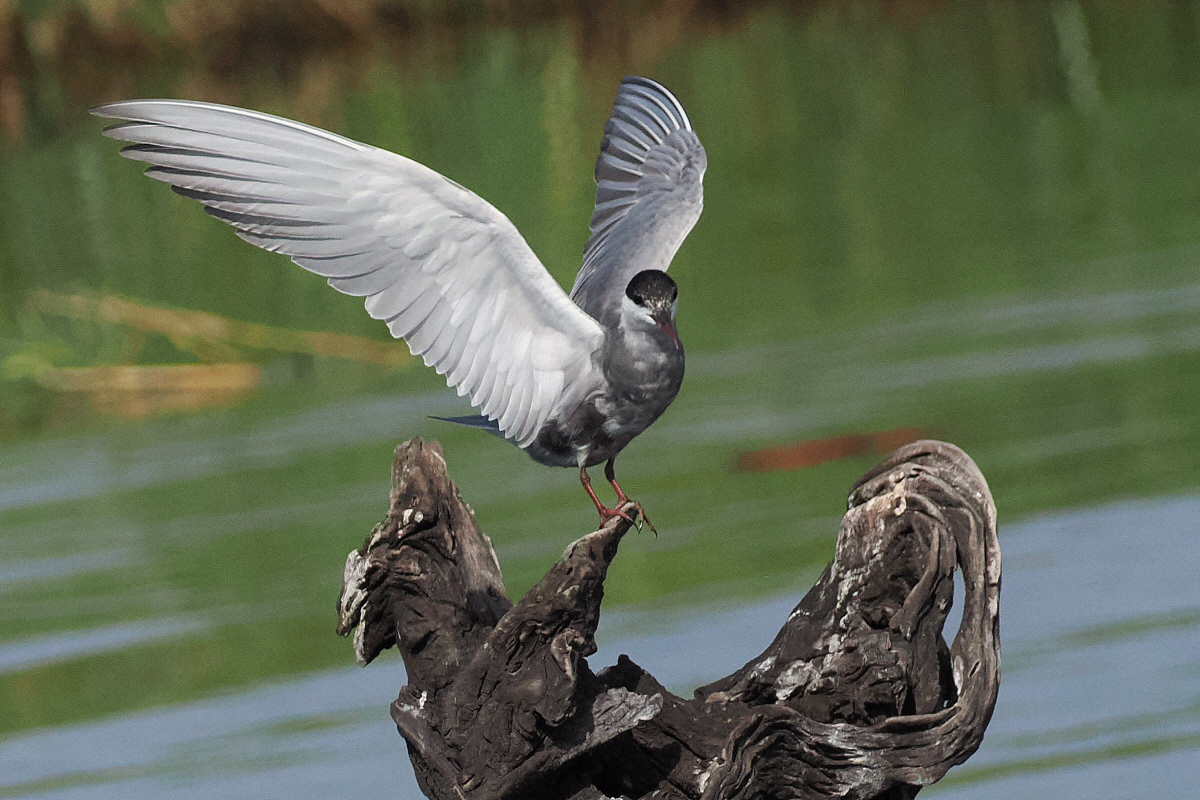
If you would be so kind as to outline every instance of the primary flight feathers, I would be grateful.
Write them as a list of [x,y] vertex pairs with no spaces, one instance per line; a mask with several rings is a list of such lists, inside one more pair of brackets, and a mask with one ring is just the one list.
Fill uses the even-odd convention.
[[408,158],[313,127],[263,113],[207,103],[176,100],[132,100],[99,106],[93,114],[122,121],[104,130],[107,136],[129,143],[121,153],[150,165],[146,173],[205,205],[210,214],[231,224],[242,238],[259,247],[284,254],[346,294],[364,297],[367,311],[390,328],[513,441],[527,449],[547,424],[564,418],[609,385],[597,355],[620,320],[626,289],[634,275],[644,270],[664,270],[700,214],[705,155],[681,104],[658,83],[634,76],[623,81],[606,128],[596,169],[597,201],[582,265],[570,298],[553,279],[506,216],[471,191]]

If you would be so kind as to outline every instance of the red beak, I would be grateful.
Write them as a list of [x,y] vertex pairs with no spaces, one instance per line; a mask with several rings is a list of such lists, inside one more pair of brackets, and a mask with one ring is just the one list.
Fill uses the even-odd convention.
[[678,350],[682,346],[672,319],[666,314],[655,314],[652,317],[659,326],[670,338]]

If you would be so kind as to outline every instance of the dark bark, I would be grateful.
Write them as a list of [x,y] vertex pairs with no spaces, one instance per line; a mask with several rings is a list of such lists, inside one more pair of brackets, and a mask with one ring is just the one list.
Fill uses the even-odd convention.
[[[540,582],[515,606],[506,598],[495,553],[448,476],[440,447],[415,439],[397,448],[390,514],[347,560],[339,633],[354,633],[356,657],[363,665],[394,644],[402,651],[409,682],[392,705],[392,716],[406,741],[421,789],[434,800],[473,798],[539,800],[604,798],[909,798],[977,750],[995,703],[999,682],[999,619],[1000,562],[994,505],[985,479],[965,452],[943,442],[921,441],[902,447],[854,485],[833,560],[786,621],[772,645],[734,674],[697,690],[692,700],[676,697],[626,657],[596,675],[589,669],[607,569],[631,523],[619,518],[574,542]],[[955,568],[961,569],[965,592],[962,622],[951,646],[946,645],[941,632],[953,598]]]

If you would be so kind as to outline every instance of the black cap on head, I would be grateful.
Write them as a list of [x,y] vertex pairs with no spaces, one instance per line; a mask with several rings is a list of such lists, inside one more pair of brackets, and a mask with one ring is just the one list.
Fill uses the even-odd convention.
[[647,308],[660,308],[669,306],[676,301],[678,293],[677,285],[665,272],[658,270],[645,270],[636,274],[630,281],[626,289],[626,294],[635,304]]

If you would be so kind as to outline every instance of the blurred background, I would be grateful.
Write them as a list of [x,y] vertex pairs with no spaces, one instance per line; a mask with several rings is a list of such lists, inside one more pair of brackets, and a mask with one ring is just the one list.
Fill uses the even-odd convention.
[[278,113],[405,154],[469,187],[507,213],[561,284],[570,286],[585,242],[601,131],[621,76],[639,72],[663,82],[682,100],[708,153],[704,214],[673,264],[689,373],[676,404],[620,456],[623,486],[646,506],[660,533],[628,536],[609,576],[596,670],[625,652],[681,694],[736,668],[762,650],[830,557],[850,484],[894,446],[925,435],[957,443],[976,459],[996,495],[1005,568],[1002,614],[1005,674],[996,714],[980,752],[927,793],[947,798],[1128,798],[1189,796],[1200,749],[1200,3],[1181,2],[838,2],[418,0],[8,0],[0,17],[0,798],[420,798],[387,708],[405,678],[394,652],[361,670],[333,627],[344,558],[385,514],[393,446],[414,435],[441,440],[459,487],[497,548],[511,597],[519,597],[596,518],[572,471],[539,467],[504,441],[428,419],[469,409],[360,306],[281,257],[258,251],[123,158],[86,109],[107,100],[152,96],[213,100]]

